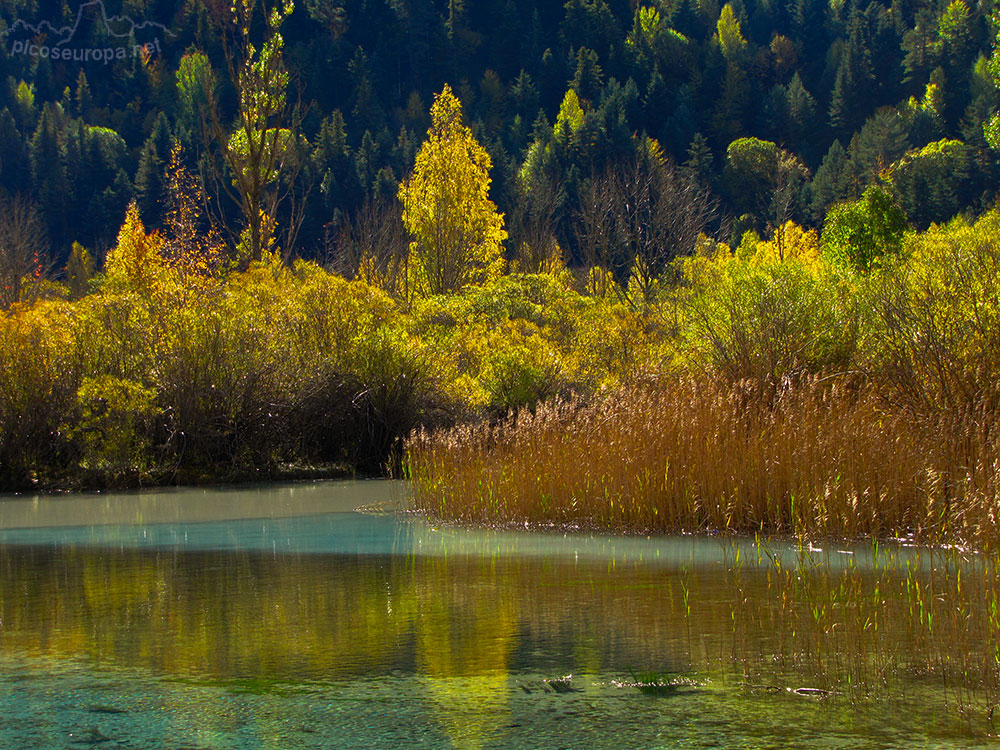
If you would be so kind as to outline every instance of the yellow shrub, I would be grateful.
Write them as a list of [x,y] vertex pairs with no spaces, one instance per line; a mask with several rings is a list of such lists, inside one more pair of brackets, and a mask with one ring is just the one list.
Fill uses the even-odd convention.
[[119,233],[116,246],[108,253],[104,268],[106,289],[111,292],[132,292],[151,297],[159,291],[159,287],[164,283],[167,267],[162,255],[163,241],[157,232],[147,233],[139,215],[138,207],[134,201],[128,207],[124,223]]
[[141,471],[147,464],[146,437],[148,422],[155,412],[155,391],[136,382],[106,375],[84,379],[77,392],[78,415],[68,429],[83,450],[81,463],[87,469],[100,471],[116,477]]

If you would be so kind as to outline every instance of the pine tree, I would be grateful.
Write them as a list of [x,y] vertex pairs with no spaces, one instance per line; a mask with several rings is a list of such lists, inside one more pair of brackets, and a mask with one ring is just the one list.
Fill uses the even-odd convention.
[[613,47],[617,44],[621,36],[621,30],[616,18],[604,0],[568,0],[565,5],[565,16],[561,26],[562,34],[571,48],[586,47],[596,51],[601,58],[607,60]]
[[925,83],[930,71],[937,63],[939,55],[938,28],[933,9],[929,6],[918,8],[913,26],[904,33],[900,49],[905,52],[903,60],[904,75],[903,82],[911,91],[918,91]]
[[129,205],[135,206],[134,197],[134,188],[124,169],[119,169],[113,181],[98,197],[94,212],[98,222],[96,233],[97,239],[103,243],[110,239],[108,228],[114,227],[121,218]]
[[322,201],[323,212],[327,217],[338,207],[353,205],[359,198],[359,184],[354,162],[348,142],[344,120],[340,110],[335,110],[332,114],[323,120],[315,142],[315,146],[312,156],[312,164],[320,185],[319,196]]
[[658,133],[663,127],[664,123],[669,115],[669,99],[666,85],[657,64],[654,68],[643,100],[646,128],[649,133]]
[[700,132],[695,134],[687,150],[687,158],[683,165],[696,175],[704,185],[709,185],[715,173],[714,164],[714,156],[705,137]]
[[879,110],[867,120],[862,127],[851,139],[848,152],[852,165],[852,170],[861,182],[859,191],[878,178],[906,153],[910,147],[907,124],[901,114],[893,108],[886,107]]
[[62,159],[60,136],[57,128],[56,115],[49,104],[43,108],[37,129],[31,141],[30,156],[34,186],[48,230],[49,236],[57,247],[63,244],[67,237],[67,197],[70,193],[66,172]]
[[787,93],[788,111],[792,131],[790,135],[794,146],[807,137],[812,128],[816,109],[816,102],[813,96],[806,90],[797,71],[787,86]]
[[89,120],[91,108],[93,107],[93,96],[83,68],[81,68],[77,78],[76,89],[74,99],[74,104],[77,116]]
[[976,50],[972,40],[972,26],[969,8],[963,0],[953,0],[947,7],[939,19],[939,34],[942,65],[948,85],[944,90],[945,96],[945,109],[942,113],[947,121],[952,122],[958,118],[968,100],[969,81]]
[[152,132],[146,141],[141,152],[135,180],[135,193],[140,212],[147,225],[159,226],[164,198],[164,170],[170,151],[170,131],[165,115],[161,112],[158,116]]
[[826,50],[829,45],[826,29],[826,23],[830,5],[824,0],[795,0],[792,15],[793,38],[797,41],[803,53],[800,68],[806,85],[816,91],[824,72],[825,60],[823,55],[814,53],[819,50]]
[[509,91],[508,96],[511,111],[519,115],[529,121],[536,116],[539,106],[539,92],[531,75],[522,69]]
[[29,153],[13,116],[9,109],[5,107],[0,112],[0,185],[10,192],[14,192],[25,187],[26,177],[31,174],[31,165]]
[[380,149],[370,130],[366,130],[360,146],[357,151],[355,160],[357,179],[365,194],[369,194],[373,186],[379,168],[380,158]]
[[680,86],[674,97],[675,108],[661,130],[663,144],[673,154],[682,154],[698,131],[699,122],[696,113],[697,105],[694,101],[689,87],[685,84]]
[[873,107],[876,78],[872,63],[869,42],[866,32],[864,17],[860,12],[855,11],[850,22],[850,31],[845,51],[838,67],[829,111],[831,126],[840,134],[850,133],[863,121]]
[[811,185],[812,200],[811,205],[813,217],[817,221],[822,221],[828,210],[835,203],[855,196],[855,180],[848,155],[839,140],[835,140],[828,151],[816,172]]
[[790,141],[791,121],[787,87],[780,85],[774,85],[764,99],[760,118],[763,132],[770,138],[783,143]]
[[721,91],[712,116],[712,128],[716,137],[719,141],[728,143],[741,135],[744,131],[744,123],[749,104],[750,94],[746,73],[738,66],[731,63],[726,65],[726,74]]

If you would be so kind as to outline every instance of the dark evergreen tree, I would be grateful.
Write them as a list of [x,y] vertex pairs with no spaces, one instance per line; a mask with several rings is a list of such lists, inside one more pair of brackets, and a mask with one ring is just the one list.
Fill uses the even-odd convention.
[[865,122],[861,130],[852,137],[848,150],[853,172],[859,181],[861,190],[876,180],[908,151],[911,145],[908,139],[908,131],[906,119],[894,108],[887,107],[881,109]]
[[374,185],[375,178],[379,171],[380,157],[378,144],[369,129],[364,134],[361,144],[357,151],[355,160],[357,179],[366,195],[370,193]]
[[691,142],[698,130],[699,124],[696,113],[696,105],[687,85],[681,85],[674,99],[677,104],[660,131],[664,147],[672,154],[680,156]]
[[12,193],[30,190],[30,183],[24,178],[32,173],[31,162],[28,150],[13,116],[8,108],[4,107],[0,112],[0,185],[7,191]]
[[807,87],[815,91],[819,88],[826,62],[821,55],[815,54],[819,50],[826,50],[829,46],[829,40],[827,36],[827,15],[828,3],[823,0],[794,0],[791,18],[793,36],[803,51],[800,71]]
[[849,36],[837,70],[829,111],[831,125],[838,134],[848,134],[861,124],[873,108],[876,81],[866,29],[865,16],[856,10],[851,17],[849,27]]
[[937,65],[939,56],[938,27],[933,9],[928,5],[922,5],[917,12],[914,25],[905,32],[902,39],[901,50],[904,54],[903,63],[904,75],[902,82],[908,93],[915,94],[921,92],[928,79],[931,70]]
[[857,198],[860,193],[847,153],[839,140],[835,140],[825,156],[810,185],[812,216],[817,223],[821,222],[832,205],[843,200]]
[[729,63],[726,68],[725,79],[712,116],[712,130],[718,143],[727,143],[735,139],[745,131],[745,123],[750,101],[750,89],[746,74],[739,66]]
[[949,124],[954,124],[962,114],[969,101],[969,85],[972,68],[977,51],[973,43],[972,12],[963,0],[953,0],[942,13],[938,25],[938,34],[941,53],[941,63],[947,85],[944,91],[944,110],[941,114]]
[[815,98],[807,91],[797,71],[786,88],[789,120],[788,125],[789,129],[786,144],[802,155],[807,163],[812,163],[812,148],[817,139],[815,132],[817,107]]
[[644,124],[647,131],[652,134],[662,132],[667,119],[671,113],[671,102],[665,81],[659,71],[659,66],[655,66],[648,85],[643,96]]
[[99,221],[100,229],[97,233],[96,238],[98,246],[108,247],[113,241],[124,219],[127,207],[134,197],[133,186],[124,169],[118,169],[113,181],[97,198],[94,203],[94,209]]
[[604,0],[567,0],[565,7],[565,16],[561,26],[562,35],[571,48],[586,47],[596,51],[602,60],[609,61],[613,47],[621,41],[622,33],[617,20]]
[[700,133],[695,133],[687,150],[686,159],[684,166],[695,174],[703,185],[711,185],[716,174],[714,156],[708,144],[708,140]]
[[598,62],[597,52],[582,46],[577,52],[575,73],[571,82],[570,86],[582,100],[596,102],[600,95],[603,83],[603,72]]
[[70,195],[69,184],[62,158],[62,151],[57,121],[59,117],[52,106],[46,105],[42,111],[38,126],[32,138],[30,150],[31,171],[35,194],[38,198],[49,236],[57,253],[62,251],[64,245],[68,248],[69,237],[67,223],[68,196]]
[[540,102],[539,92],[531,75],[522,69],[510,88],[508,94],[508,110],[513,113],[529,120],[537,114]]
[[788,89],[782,85],[774,85],[766,96],[761,107],[758,129],[762,134],[768,138],[784,144],[789,142],[791,117],[788,96]]
[[73,99],[74,103],[74,110],[77,116],[89,120],[92,114],[92,109],[94,105],[92,93],[84,70],[81,68],[77,78],[75,92]]
[[159,225],[162,214],[165,197],[165,169],[170,157],[171,145],[171,134],[165,115],[161,112],[157,119],[152,132],[143,146],[140,156],[134,186],[136,198],[142,219],[147,227],[154,227]]

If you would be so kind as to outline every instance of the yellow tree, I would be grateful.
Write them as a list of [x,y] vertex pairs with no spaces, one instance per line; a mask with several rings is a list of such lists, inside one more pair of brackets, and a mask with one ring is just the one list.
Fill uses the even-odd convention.
[[462,121],[461,104],[446,84],[431,108],[432,125],[417,155],[414,173],[400,185],[399,197],[403,205],[403,223],[412,237],[409,255],[410,274],[414,292],[427,295],[450,292],[471,284],[482,284],[501,273],[503,264],[501,244],[507,237],[503,217],[489,198],[491,159]]
[[166,230],[162,252],[165,261],[176,271],[187,286],[204,286],[205,282],[219,275],[223,265],[224,244],[214,222],[203,214],[202,207],[205,203],[205,197],[199,182],[185,167],[182,145],[176,139],[171,148],[170,161],[164,176],[167,189],[167,209],[164,220]]
[[105,290],[117,293],[126,292],[137,293],[149,299],[158,292],[164,278],[166,267],[163,255],[163,239],[157,232],[147,233],[141,220],[136,202],[132,201],[128,207],[124,223],[119,233],[116,247],[110,250],[105,261]]
[[[201,98],[204,134],[216,145],[208,153],[212,176],[218,185],[242,210],[244,225],[236,251],[238,260],[243,268],[277,250],[279,210],[287,224],[283,236],[284,252],[291,252],[301,225],[307,189],[298,179],[303,167],[303,138],[300,133],[303,111],[289,103],[287,93],[291,78],[284,61],[284,43],[280,28],[295,8],[292,0],[238,0],[230,6],[231,16],[221,19],[222,33],[220,37],[229,75],[237,96],[236,118],[232,121],[225,115],[211,70],[201,58],[191,57],[179,89],[191,106]],[[263,9],[265,38],[259,44],[252,39],[259,25],[257,15]]]
[[747,49],[747,42],[742,33],[739,19],[738,19],[731,3],[727,3],[723,8],[717,23],[717,37],[723,55],[729,63],[737,65],[744,61]]

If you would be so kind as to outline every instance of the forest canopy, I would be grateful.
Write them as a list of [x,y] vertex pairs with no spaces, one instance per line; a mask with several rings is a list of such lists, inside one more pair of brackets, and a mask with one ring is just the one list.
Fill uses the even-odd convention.
[[[165,172],[174,139],[181,144],[188,169],[197,175],[232,255],[252,261],[266,249],[343,265],[358,249],[350,230],[366,210],[394,202],[428,132],[430,103],[449,83],[471,133],[489,157],[492,202],[507,219],[506,257],[536,265],[557,247],[571,267],[588,261],[580,217],[594,181],[619,167],[629,168],[651,139],[670,165],[697,179],[719,206],[707,231],[734,246],[747,228],[768,236],[787,220],[818,229],[832,205],[859,200],[872,184],[891,193],[918,230],[962,212],[980,213],[994,203],[997,180],[997,157],[990,145],[1000,102],[996,88],[995,25],[988,5],[953,2],[764,2],[569,0],[564,4],[517,0],[347,0],[310,0],[266,8],[252,2],[236,3],[236,21],[225,4],[106,1],[79,6],[54,0],[28,5],[0,2],[0,188],[12,199],[36,204],[46,253],[58,271],[65,267],[75,241],[100,260],[113,244],[129,203],[136,200],[142,220],[152,229],[164,227]],[[29,52],[38,40],[67,48],[113,46],[128,53],[107,61]],[[115,26],[123,17],[136,24],[126,33]]]

